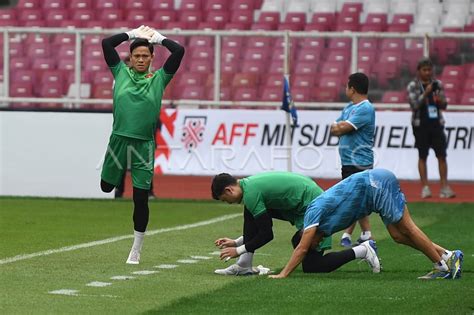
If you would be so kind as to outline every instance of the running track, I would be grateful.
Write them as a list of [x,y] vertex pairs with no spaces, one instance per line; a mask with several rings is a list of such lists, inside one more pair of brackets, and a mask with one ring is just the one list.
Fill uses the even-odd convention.
[[[183,176],[161,175],[155,175],[154,180],[154,189],[155,195],[159,198],[186,199],[211,199],[210,186],[213,177],[199,176]],[[420,195],[421,189],[421,184],[417,181],[401,181],[401,187],[409,202],[421,201],[430,202],[447,202],[451,203],[474,202],[474,181],[464,182],[450,182],[450,185],[457,195],[456,198],[448,199],[443,199],[438,197],[440,188],[439,183],[431,183],[430,186],[434,197],[427,199],[421,199]],[[317,182],[323,189],[327,189],[339,180],[325,179],[318,179]],[[131,197],[131,181],[128,173],[126,182],[125,197]]]

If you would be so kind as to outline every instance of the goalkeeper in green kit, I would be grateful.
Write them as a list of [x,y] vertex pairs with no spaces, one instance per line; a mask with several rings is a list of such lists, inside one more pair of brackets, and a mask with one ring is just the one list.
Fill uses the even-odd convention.
[[[139,264],[144,235],[149,220],[148,193],[153,176],[155,142],[154,135],[156,123],[160,113],[164,89],[173,77],[179,67],[185,51],[181,45],[165,37],[158,32],[146,26],[142,26],[126,33],[122,33],[103,39],[102,46],[105,60],[113,75],[115,82],[113,90],[113,127],[105,157],[101,175],[101,189],[105,192],[110,192],[119,185],[125,171],[130,168],[132,177],[134,210],[133,214],[134,230],[134,242],[126,263],[131,264]],[[172,53],[161,68],[154,72],[150,72],[150,67],[154,57],[154,44],[166,47]],[[130,45],[130,62],[128,66],[121,60],[115,47],[128,40],[134,40]]]

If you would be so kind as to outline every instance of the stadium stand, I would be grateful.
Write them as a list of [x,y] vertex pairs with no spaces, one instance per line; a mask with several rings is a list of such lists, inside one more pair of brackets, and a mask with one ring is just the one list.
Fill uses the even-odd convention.
[[[128,29],[141,24],[148,24],[159,29],[178,29],[255,30],[397,32],[474,32],[474,3],[468,0],[353,0],[349,1],[301,0],[127,0],[123,1],[113,0],[21,0],[15,9],[0,10],[0,26],[26,26],[109,29],[114,28]],[[10,96],[59,97],[68,96],[75,78],[68,73],[75,68],[75,36],[70,34],[31,34],[22,38],[11,32],[9,39],[10,66],[13,74],[10,78]],[[265,101],[279,101],[284,52],[282,38],[223,36],[222,40],[221,61],[221,99]],[[351,72],[351,38],[291,38],[290,67],[292,92],[296,101],[345,101],[344,86],[347,75]],[[423,39],[361,37],[358,42],[357,70],[366,72],[372,80],[371,97],[375,100],[389,103],[406,102],[404,87],[414,74],[417,62],[423,55]],[[451,38],[435,38],[430,40],[430,56],[434,60],[438,77],[445,83],[446,93],[451,103],[474,104],[474,78],[474,40],[462,40]],[[188,48],[174,87],[170,86],[165,96],[175,99],[213,99],[214,48],[214,38],[210,36],[188,36],[176,35],[171,37]],[[92,84],[90,97],[97,98],[110,97],[111,77],[103,60],[99,35],[84,35],[82,39],[82,79],[85,84]],[[123,59],[129,54],[126,46],[117,48]],[[156,58],[155,65],[162,64],[167,55],[162,53]],[[4,47],[2,35],[0,39],[0,49]],[[203,87],[195,82],[207,82]],[[242,84],[244,77],[249,84]]]

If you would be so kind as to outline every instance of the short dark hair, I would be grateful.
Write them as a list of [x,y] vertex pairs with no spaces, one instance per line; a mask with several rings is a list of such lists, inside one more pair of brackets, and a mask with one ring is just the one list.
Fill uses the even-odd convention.
[[425,57],[421,59],[418,62],[417,66],[417,70],[419,70],[424,67],[433,67],[433,64],[430,58]]
[[220,173],[213,178],[211,186],[211,190],[213,199],[218,200],[219,200],[219,198],[223,193],[225,188],[228,186],[237,184],[237,179],[231,175],[227,173]]
[[154,51],[154,48],[152,44],[147,40],[146,39],[138,38],[139,39],[135,39],[130,45],[130,53],[132,53],[134,49],[140,46],[143,46],[148,47],[149,50],[152,55]]
[[354,88],[357,93],[365,95],[368,94],[369,82],[369,80],[367,76],[363,73],[357,72],[358,73],[354,73],[349,76],[348,85],[349,88]]

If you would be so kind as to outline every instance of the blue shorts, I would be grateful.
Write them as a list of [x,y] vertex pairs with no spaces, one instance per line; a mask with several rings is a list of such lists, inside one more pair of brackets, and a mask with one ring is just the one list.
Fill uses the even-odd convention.
[[401,190],[398,180],[392,172],[384,169],[375,169],[368,172],[370,177],[369,177],[373,192],[374,202],[374,211],[380,215],[385,225],[397,223],[400,221],[403,215],[406,202],[405,196]]

